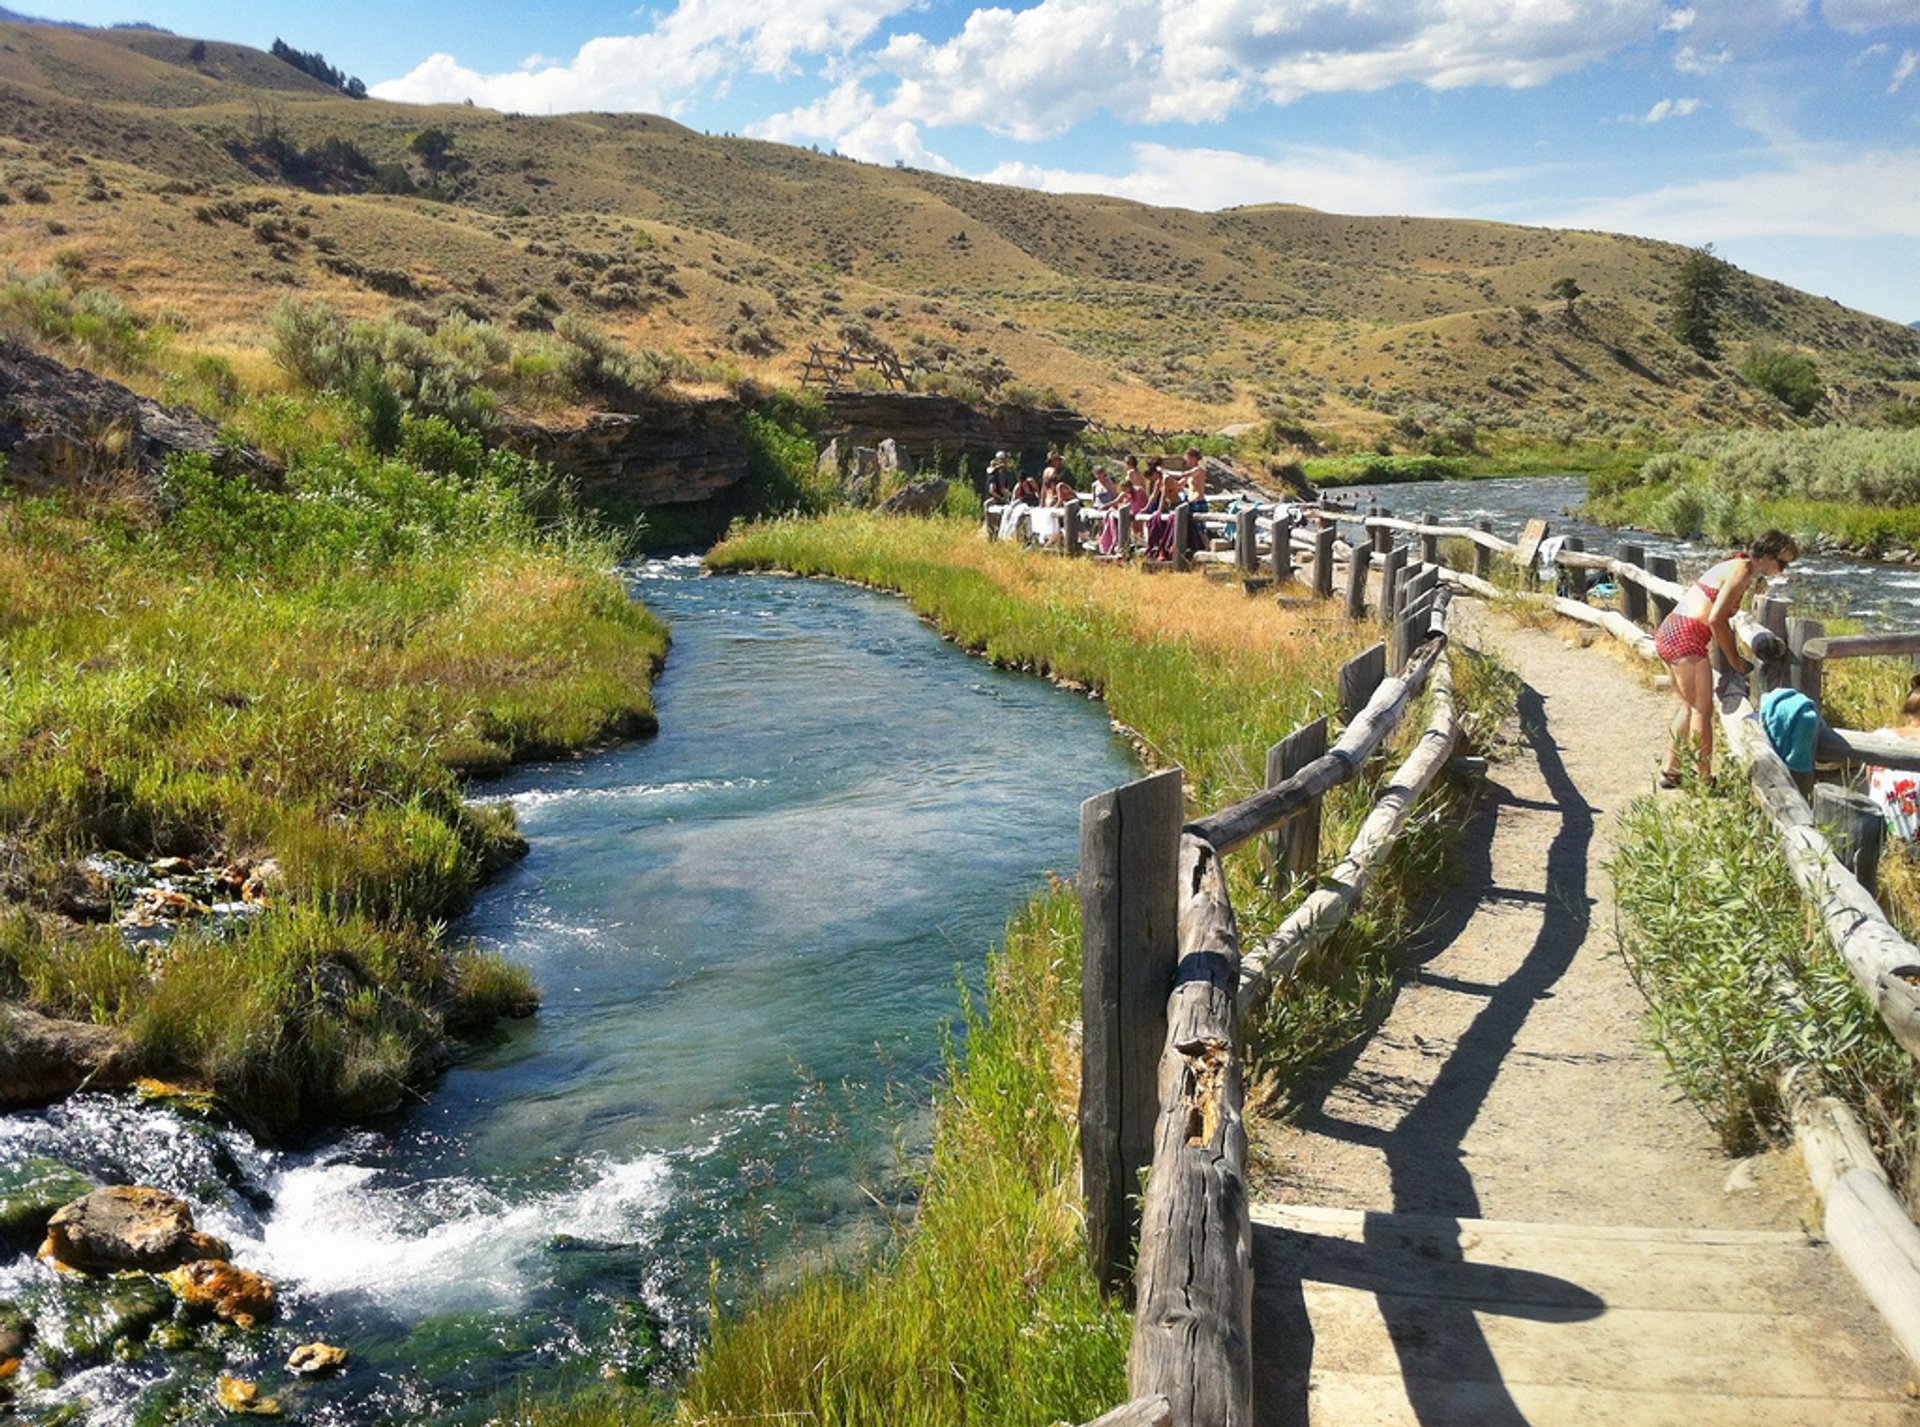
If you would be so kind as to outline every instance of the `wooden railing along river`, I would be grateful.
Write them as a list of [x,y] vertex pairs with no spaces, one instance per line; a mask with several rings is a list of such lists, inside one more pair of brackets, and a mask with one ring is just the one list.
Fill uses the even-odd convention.
[[[1241,1026],[1341,924],[1381,866],[1419,797],[1447,761],[1459,734],[1446,651],[1449,592],[1435,563],[1408,564],[1403,550],[1384,561],[1377,611],[1391,636],[1345,665],[1339,682],[1343,731],[1330,747],[1323,717],[1269,750],[1267,788],[1227,808],[1187,821],[1180,769],[1170,769],[1090,799],[1083,805],[1080,883],[1084,925],[1081,1122],[1083,1180],[1093,1266],[1109,1289],[1132,1289],[1136,1309],[1128,1369],[1133,1402],[1098,1420],[1102,1426],[1242,1427],[1252,1419],[1251,1259]],[[1320,803],[1328,791],[1359,776],[1424,691],[1431,694],[1429,725],[1382,792],[1350,849],[1278,929],[1253,948],[1243,949],[1222,861],[1229,853],[1258,845],[1281,871],[1313,878],[1319,865]],[[1333,534],[1329,528],[1308,536],[1314,589],[1332,594]],[[1294,537],[1289,523],[1266,521],[1270,544],[1289,571]],[[1371,551],[1351,558],[1363,618]],[[1253,517],[1241,514],[1239,562],[1252,569]]]
[[[1684,594],[1672,561],[1625,542],[1612,557],[1587,552],[1570,538],[1555,557],[1566,594],[1528,589],[1543,523],[1510,542],[1486,529],[1364,515],[1367,540],[1343,558],[1332,529],[1249,508],[1221,517],[1178,509],[1172,567],[1198,560],[1231,566],[1252,586],[1301,576],[1318,598],[1333,598],[1342,563],[1346,613],[1365,619],[1370,572],[1379,571],[1377,609],[1390,635],[1340,671],[1341,737],[1329,748],[1323,718],[1269,750],[1267,788],[1230,807],[1187,821],[1178,768],[1093,797],[1082,808],[1081,890],[1085,931],[1081,1124],[1083,1177],[1093,1266],[1108,1288],[1134,1292],[1128,1402],[1093,1427],[1237,1427],[1251,1420],[1251,1257],[1240,1027],[1340,925],[1397,839],[1412,806],[1449,758],[1458,734],[1446,650],[1450,592],[1529,601],[1604,631],[1648,659],[1657,659],[1650,630]],[[1728,744],[1744,763],[1796,877],[1836,948],[1900,1045],[1920,1056],[1920,952],[1891,925],[1856,871],[1870,866],[1877,822],[1845,791],[1822,784],[1812,805],[1767,738],[1751,695],[1732,685],[1718,704]],[[1790,1076],[1787,1090],[1807,1166],[1826,1203],[1824,1230],[1910,1355],[1920,1362],[1920,1237],[1849,1112]],[[1319,799],[1358,774],[1424,690],[1432,692],[1430,725],[1385,787],[1350,850],[1271,936],[1243,951],[1222,860],[1257,842],[1281,871],[1310,878],[1319,864]],[[1757,689],[1793,686],[1818,702],[1826,660],[1920,650],[1920,632],[1829,638],[1819,621],[1794,616],[1786,600],[1768,596],[1733,626],[1755,662]],[[1821,725],[1817,751],[1824,762],[1920,768],[1920,743]],[[1056,549],[1070,557],[1089,553],[1078,506],[1066,506]],[[1187,555],[1192,520],[1233,534],[1231,549]],[[1585,596],[1595,574],[1616,581],[1621,607],[1594,606]],[[1440,540],[1469,542],[1471,571],[1440,566]],[[1527,572],[1504,587],[1490,580],[1497,557]],[[1130,521],[1122,515],[1118,552],[1132,553]]]

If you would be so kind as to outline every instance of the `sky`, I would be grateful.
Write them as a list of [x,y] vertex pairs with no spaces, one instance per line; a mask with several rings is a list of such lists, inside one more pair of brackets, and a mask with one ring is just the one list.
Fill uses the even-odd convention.
[[492,0],[343,0],[312,7],[265,0],[10,0],[16,10],[91,24],[140,19],[182,33],[266,46],[277,36],[363,79],[377,97],[410,102],[464,101],[525,114],[621,109],[663,114],[703,131],[751,136],[1048,191],[1097,192],[1196,210],[1281,201],[1342,213],[1474,218],[1641,235],[1715,249],[1740,267],[1902,322],[1920,322],[1920,0],[1041,0],[1004,7],[902,0],[663,0],[636,10],[615,0],[557,0],[538,6]]

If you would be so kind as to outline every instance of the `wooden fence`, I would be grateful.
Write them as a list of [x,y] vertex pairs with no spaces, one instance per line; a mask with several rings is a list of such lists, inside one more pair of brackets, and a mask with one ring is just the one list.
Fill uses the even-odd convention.
[[[1906,1052],[1920,1058],[1920,951],[1889,922],[1871,889],[1882,820],[1869,799],[1791,771],[1765,731],[1755,700],[1765,691],[1791,687],[1820,703],[1826,661],[1852,657],[1920,654],[1920,630],[1828,637],[1820,621],[1793,616],[1788,600],[1770,594],[1758,600],[1758,615],[1737,615],[1733,630],[1754,663],[1749,683],[1722,682],[1715,709],[1730,751],[1746,765],[1753,794],[1774,828],[1797,884],[1854,980],[1871,1000],[1888,1032]],[[1817,1097],[1791,1072],[1783,1083],[1804,1161],[1823,1204],[1822,1231],[1910,1357],[1920,1365],[1920,1234],[1850,1111],[1834,1099]],[[1557,613],[1599,627],[1651,660],[1658,657],[1643,625],[1663,618],[1683,594],[1671,559],[1650,556],[1628,541],[1611,557],[1565,548],[1556,559],[1583,595],[1586,575],[1601,571],[1617,582],[1622,609],[1597,609],[1580,598],[1538,594]],[[1831,727],[1821,719],[1815,761],[1845,769],[1868,763],[1920,771],[1920,742]],[[1485,593],[1498,593],[1475,576],[1444,571],[1443,579]]]
[[[1445,651],[1450,593],[1431,562],[1408,563],[1404,549],[1384,555],[1377,613],[1390,637],[1348,663],[1339,680],[1346,726],[1330,748],[1325,718],[1298,730],[1268,753],[1268,787],[1231,806],[1187,822],[1179,768],[1091,797],[1083,806],[1080,880],[1084,926],[1081,1128],[1083,1178],[1093,1267],[1109,1289],[1133,1288],[1135,1314],[1128,1366],[1133,1401],[1100,1419],[1096,1427],[1243,1427],[1251,1421],[1251,1234],[1247,1187],[1241,1023],[1344,921],[1394,844],[1413,805],[1447,760],[1459,733]],[[1350,850],[1275,934],[1244,952],[1225,877],[1224,856],[1252,845],[1293,876],[1312,877],[1320,859],[1319,804],[1329,790],[1358,776],[1425,689],[1431,691],[1432,718],[1410,756],[1390,778]],[[1317,592],[1332,596],[1332,531],[1309,537]],[[1292,554],[1292,529],[1282,521],[1270,546]],[[1363,548],[1350,563],[1364,574],[1376,557]]]

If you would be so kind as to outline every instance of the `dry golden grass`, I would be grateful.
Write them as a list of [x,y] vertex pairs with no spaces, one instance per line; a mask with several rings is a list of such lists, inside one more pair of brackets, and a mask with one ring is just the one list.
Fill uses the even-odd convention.
[[[187,64],[185,38],[0,25],[0,174],[9,187],[45,183],[51,204],[14,204],[0,230],[0,263],[37,271],[66,251],[148,313],[182,317],[200,344],[225,352],[259,344],[263,313],[287,290],[371,317],[395,301],[326,267],[326,257],[410,273],[428,306],[457,300],[501,318],[542,291],[632,343],[730,367],[767,385],[793,385],[809,342],[836,345],[848,321],[952,371],[995,356],[1021,381],[1113,422],[1195,430],[1251,419],[1271,400],[1340,440],[1392,439],[1396,411],[1566,427],[1690,422],[1715,379],[1664,335],[1660,299],[1682,250],[1615,237],[1443,220],[1355,218],[1277,204],[1204,215],[1093,195],[1052,195],[840,160],[762,142],[709,138],[652,115],[507,116],[462,106],[423,108],[343,99],[258,51],[215,43],[206,64]],[[248,170],[217,134],[248,135],[265,114],[296,147],[346,137],[377,163],[407,162],[406,140],[428,123],[447,128],[468,168],[455,201],[305,192]],[[1804,346],[1841,385],[1915,370],[1920,340],[1905,329],[1757,279],[1747,285],[1730,351],[1752,342]],[[243,224],[195,221],[194,207],[219,195],[279,199],[312,233],[271,253]],[[651,289],[637,306],[606,305],[588,265],[641,259],[670,263],[676,291]],[[1729,422],[1767,415],[1736,383],[1704,415]],[[1562,275],[1588,291],[1574,321],[1545,292]],[[777,346],[758,352],[729,332],[749,308]],[[96,173],[119,197],[87,198]]]

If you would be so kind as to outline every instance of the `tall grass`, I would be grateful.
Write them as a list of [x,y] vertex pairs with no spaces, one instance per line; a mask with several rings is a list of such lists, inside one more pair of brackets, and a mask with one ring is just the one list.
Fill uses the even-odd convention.
[[[1762,812],[1743,794],[1680,799],[1642,798],[1624,816],[1620,848],[1608,866],[1615,883],[1623,951],[1649,1002],[1651,1031],[1677,1086],[1702,1109],[1730,1153],[1744,1152],[1781,1128],[1777,1078],[1789,1066],[1808,1065],[1862,1114],[1883,1159],[1898,1177],[1913,1161],[1920,1071],[1880,1024],[1876,1012],[1813,920]],[[1911,872],[1896,865],[1892,873],[1911,882]]]
[[1677,450],[1652,456],[1634,472],[1609,472],[1590,483],[1587,511],[1594,519],[1645,526],[1684,536],[1704,534],[1723,541],[1738,540],[1770,526],[1786,529],[1811,547],[1825,540],[1868,551],[1920,544],[1920,430],[1868,430],[1832,427],[1781,432],[1715,432],[1690,435]]
[[[968,1004],[966,1055],[951,1062],[918,1214],[881,1261],[807,1278],[716,1324],[708,1349],[686,1385],[676,1419],[690,1424],[793,1419],[838,1424],[1040,1424],[1088,1420],[1123,1400],[1127,1319],[1122,1307],[1102,1300],[1086,1267],[1076,1172],[1078,905],[1072,889],[1057,886],[1019,916],[990,968],[985,1016]],[[1374,633],[1327,613],[1290,611],[1203,579],[1150,579],[1135,571],[1039,557],[979,541],[972,523],[847,515],[763,523],[737,533],[709,557],[717,570],[780,568],[901,590],[950,637],[1000,662],[1096,689],[1154,762],[1184,766],[1196,805],[1215,807],[1261,784],[1266,746],[1329,705],[1331,672]],[[1353,1032],[1389,979],[1415,881],[1432,876],[1445,853],[1440,812],[1430,803],[1416,821],[1409,846],[1337,949],[1286,997],[1285,1028],[1269,1028],[1259,1043],[1271,1082]],[[656,1405],[616,1393],[557,1407],[521,1406],[511,1420],[548,1426],[644,1421]],[[1263,876],[1251,857],[1234,860],[1235,902],[1248,936],[1277,920],[1300,891]],[[1348,787],[1330,805],[1326,846],[1342,847],[1374,797],[1371,787]],[[1483,710],[1499,704],[1506,684],[1495,666],[1464,671],[1466,695]]]
[[[0,894],[16,908],[0,926],[0,984],[54,1011],[125,1026],[157,1068],[209,1083],[270,1128],[375,1104],[434,1063],[445,1027],[531,1004],[527,978],[447,942],[439,928],[521,844],[507,813],[466,803],[461,775],[652,728],[649,686],[666,638],[612,573],[615,545],[565,514],[565,496],[544,473],[445,428],[409,422],[410,461],[331,447],[296,462],[279,490],[216,474],[203,460],[179,459],[167,471],[165,520],[143,507],[89,499],[0,499]],[[73,926],[60,914],[88,853],[277,863],[273,911],[221,937],[180,934],[165,957],[134,957],[105,929]]]

